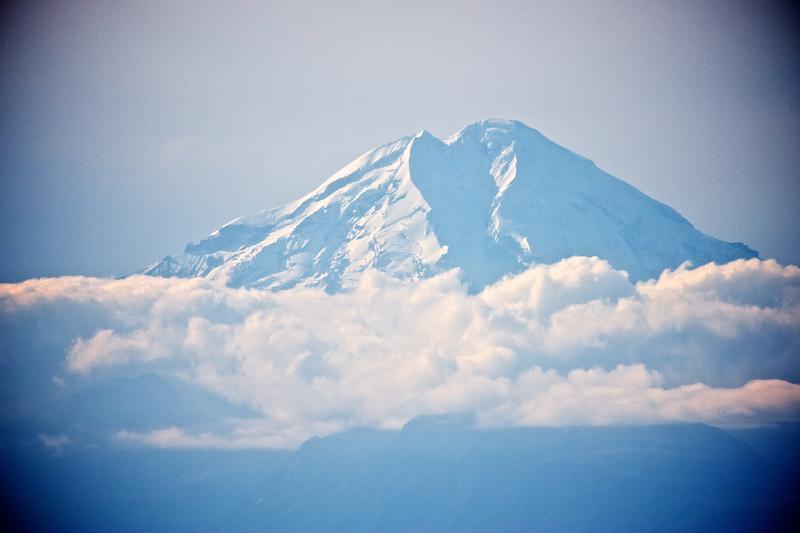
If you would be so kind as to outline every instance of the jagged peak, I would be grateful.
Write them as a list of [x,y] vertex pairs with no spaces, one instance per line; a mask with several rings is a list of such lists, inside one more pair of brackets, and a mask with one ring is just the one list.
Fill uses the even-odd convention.
[[487,132],[494,130],[514,136],[519,135],[531,135],[542,136],[540,132],[520,121],[498,118],[490,118],[478,121],[469,124],[448,138],[446,142],[449,144],[462,140],[474,139],[479,140],[486,136]]

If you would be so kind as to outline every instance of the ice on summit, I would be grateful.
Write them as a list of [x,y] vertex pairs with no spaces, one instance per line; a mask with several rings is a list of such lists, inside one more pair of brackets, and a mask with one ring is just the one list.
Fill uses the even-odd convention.
[[297,286],[316,286],[334,292],[355,285],[364,269],[375,268],[404,279],[420,279],[458,266],[470,290],[477,290],[533,263],[551,263],[570,256],[599,256],[637,281],[656,277],[665,269],[690,261],[696,265],[758,256],[745,244],[723,242],[700,232],[674,210],[598,168],[594,163],[558,145],[521,122],[491,119],[472,124],[443,141],[424,130],[369,151],[330,177],[309,195],[289,204],[231,221],[201,241],[187,245],[182,253],[168,257],[143,271],[149,275],[191,277],[203,276],[222,280],[230,286],[281,289]]

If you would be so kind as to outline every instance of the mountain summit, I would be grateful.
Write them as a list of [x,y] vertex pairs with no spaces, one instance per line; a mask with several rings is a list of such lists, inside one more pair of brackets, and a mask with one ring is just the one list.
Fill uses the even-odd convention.
[[595,256],[608,260],[615,268],[625,270],[634,281],[657,277],[665,268],[673,268],[688,260],[698,264],[756,257],[758,253],[743,244],[723,242],[700,232],[672,208],[650,198],[632,186],[599,169],[593,162],[565,149],[521,122],[491,119],[469,125],[443,141],[424,131],[369,151],[340,170],[310,194],[290,204],[231,221],[201,241],[187,245],[182,253],[167,257],[142,272],[149,275],[191,277],[202,276],[223,280],[230,286],[281,289],[297,286],[317,286],[333,292],[354,285],[362,271],[371,267],[401,278],[423,278],[458,266],[471,290],[478,290],[506,274],[518,272],[533,263],[550,263],[574,255]]

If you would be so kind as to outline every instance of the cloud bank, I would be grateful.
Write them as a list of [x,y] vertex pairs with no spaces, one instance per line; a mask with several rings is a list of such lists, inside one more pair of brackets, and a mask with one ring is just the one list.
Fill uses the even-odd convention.
[[401,281],[370,270],[353,291],[333,295],[304,287],[276,293],[223,287],[202,279],[179,280],[137,276],[119,280],[78,277],[43,279],[0,286],[0,313],[6,323],[36,320],[43,328],[66,326],[51,317],[68,313],[81,318],[82,331],[64,332],[63,358],[48,380],[51,387],[68,388],[147,371],[169,376],[247,409],[253,416],[216,419],[213,431],[190,432],[181,423],[139,431],[119,427],[115,440],[164,447],[290,447],[311,436],[361,426],[396,428],[420,414],[473,411],[484,426],[698,422],[717,424],[763,424],[800,418],[800,286],[800,268],[757,259],[664,272],[659,279],[631,285],[625,273],[596,258],[573,257],[552,265],[540,265],[491,285],[478,295],[468,295],[455,270],[421,282]]

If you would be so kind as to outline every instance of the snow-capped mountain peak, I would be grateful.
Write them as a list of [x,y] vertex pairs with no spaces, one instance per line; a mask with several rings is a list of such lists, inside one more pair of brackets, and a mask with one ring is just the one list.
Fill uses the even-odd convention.
[[471,124],[442,141],[425,130],[368,151],[333,175],[313,191],[295,202],[231,221],[201,241],[187,245],[183,253],[168,257],[143,271],[147,274],[167,276],[202,276],[223,279],[228,285],[280,289],[301,285],[319,286],[333,292],[354,285],[365,268],[375,268],[398,277],[417,279],[457,267],[473,291],[537,262],[550,263],[573,255],[599,256],[637,280],[651,278],[688,260],[698,264],[753,257],[758,254],[741,243],[727,243],[702,234],[674,210],[597,168],[592,162],[556,144],[522,122],[492,119]]

